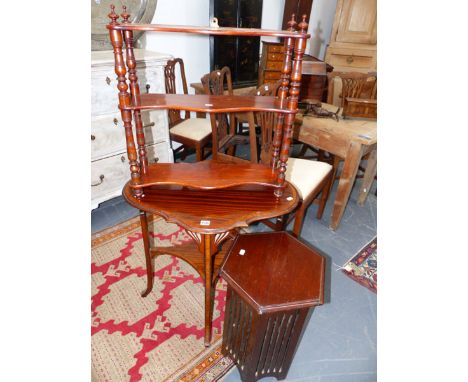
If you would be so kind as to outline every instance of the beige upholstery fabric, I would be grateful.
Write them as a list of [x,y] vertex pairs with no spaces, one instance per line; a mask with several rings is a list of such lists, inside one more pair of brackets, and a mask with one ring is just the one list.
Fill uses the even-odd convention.
[[199,118],[190,118],[178,124],[169,130],[170,132],[193,140],[200,141],[211,133],[211,123],[209,119]]
[[332,168],[330,164],[323,162],[294,158],[289,158],[287,164],[286,179],[297,188],[302,199],[306,199],[315,188],[325,177]]

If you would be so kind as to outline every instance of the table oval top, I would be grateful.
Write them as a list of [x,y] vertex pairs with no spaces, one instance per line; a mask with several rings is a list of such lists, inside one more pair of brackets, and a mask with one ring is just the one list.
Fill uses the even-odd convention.
[[144,196],[140,199],[135,198],[128,183],[124,186],[123,195],[129,204],[138,209],[161,216],[168,222],[175,223],[192,232],[214,234],[225,232],[240,227],[246,227],[253,222],[283,215],[292,211],[299,202],[299,195],[294,186],[287,182],[283,195],[278,199],[273,193],[275,188],[268,186],[247,186],[219,189],[195,189],[172,185],[164,185],[152,186],[144,188]]

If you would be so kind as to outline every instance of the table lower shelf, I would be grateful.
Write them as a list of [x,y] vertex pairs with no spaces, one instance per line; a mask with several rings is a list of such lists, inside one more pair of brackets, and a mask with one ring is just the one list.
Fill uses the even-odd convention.
[[[205,279],[205,268],[204,257],[198,248],[198,245],[194,242],[184,244],[171,247],[166,247],[152,248],[151,251],[152,256],[156,256],[166,254],[179,258],[191,265],[199,274],[204,281]],[[228,237],[221,245],[220,250],[212,256],[213,259],[212,276],[213,285],[218,276],[220,268],[226,255],[234,242],[234,237]]]

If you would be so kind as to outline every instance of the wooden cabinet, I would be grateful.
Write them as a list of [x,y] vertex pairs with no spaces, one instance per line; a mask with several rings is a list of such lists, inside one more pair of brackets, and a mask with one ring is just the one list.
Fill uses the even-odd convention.
[[[117,82],[114,67],[114,54],[110,51],[96,51],[92,53],[91,72],[91,207],[95,208],[102,202],[121,194],[123,186],[128,180],[128,162],[124,129],[118,108],[118,98],[115,91]],[[146,110],[141,113],[150,163],[173,162],[173,155],[169,139],[167,113],[161,110]],[[137,74],[144,92],[148,90],[164,93],[164,74],[163,69],[167,61],[171,56],[139,49],[134,49],[138,64]]]
[[[318,59],[312,56],[304,55],[303,60],[304,64],[303,69],[303,76],[300,96],[300,100],[307,99],[321,101],[327,86],[327,80],[326,73],[332,71],[333,67]],[[280,79],[283,65],[284,55],[284,44],[279,42],[272,42],[262,41],[262,52],[260,61],[258,81],[258,86],[267,83],[274,83]]]
[[[238,87],[256,85],[258,72],[258,68],[260,37],[256,36],[210,36],[210,64],[211,70],[220,69],[226,65],[230,68],[234,87]],[[210,0],[210,18],[216,17],[220,26],[225,27],[252,28],[261,28],[262,4],[264,0]]]
[[362,72],[375,71],[377,68],[377,5],[376,0],[338,0],[330,43],[327,49],[325,61],[334,67],[336,71],[358,71]]

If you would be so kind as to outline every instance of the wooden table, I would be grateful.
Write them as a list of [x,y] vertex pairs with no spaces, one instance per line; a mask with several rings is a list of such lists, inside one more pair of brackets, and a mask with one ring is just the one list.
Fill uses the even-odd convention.
[[[370,152],[358,199],[358,204],[363,206],[376,174],[377,148],[377,125],[375,121],[351,119],[342,119],[338,122],[330,118],[319,118],[311,116],[302,117],[299,113],[296,119],[294,137],[301,142],[338,156],[345,160],[340,178],[332,214],[330,228],[334,230],[338,227],[342,217],[350,195],[362,157]],[[330,105],[335,111],[337,107]],[[328,107],[323,102],[321,106]]]
[[[205,333],[204,338],[205,346],[209,346],[211,339],[212,317],[214,287],[222,261],[237,233],[237,228],[246,227],[252,222],[279,216],[289,213],[295,208],[299,201],[299,197],[295,188],[287,182],[282,196],[278,198],[273,195],[274,188],[270,186],[248,185],[231,188],[209,189],[198,189],[183,187],[175,185],[159,185],[145,188],[144,195],[139,199],[135,198],[127,182],[122,194],[129,204],[140,210],[140,216],[143,238],[147,272],[147,287],[142,296],[146,296],[151,292],[153,285],[153,277],[152,258],[161,254],[169,254],[188,262],[200,275],[204,279],[205,287]],[[194,242],[173,247],[155,248],[150,248],[150,244],[146,213],[155,214],[162,217],[168,222],[175,223],[183,227]]]
[[307,323],[306,318],[317,305],[324,304],[325,259],[317,249],[303,243],[286,232],[273,232],[244,234],[238,236],[222,267],[221,275],[228,285],[221,352],[232,359],[237,365],[243,382],[252,382],[272,375],[279,380],[285,379],[301,336],[302,329]]

